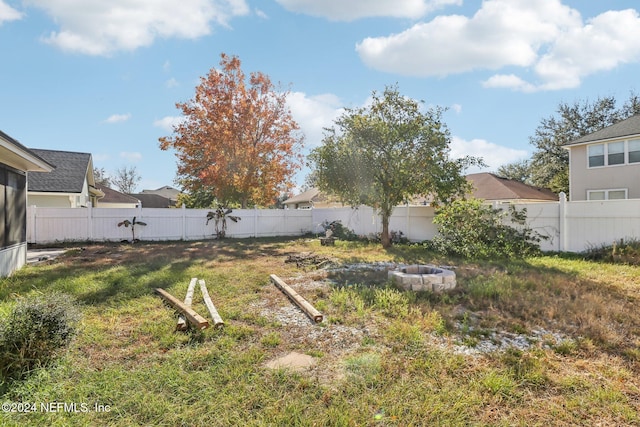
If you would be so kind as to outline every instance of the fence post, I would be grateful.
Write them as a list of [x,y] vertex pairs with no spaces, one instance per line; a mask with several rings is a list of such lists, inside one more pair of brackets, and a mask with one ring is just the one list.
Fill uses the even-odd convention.
[[258,212],[257,207],[254,206],[254,219],[253,224],[254,230],[253,234],[256,239],[258,236]]
[[566,251],[568,245],[567,238],[567,231],[566,210],[566,206],[567,200],[566,193],[560,191],[559,196],[559,249],[561,252]]
[[181,210],[182,216],[181,214],[182,222],[182,239],[183,241],[186,240],[186,205],[182,203]]
[[93,241],[93,209],[92,202],[89,201],[87,204],[87,227],[88,241]]

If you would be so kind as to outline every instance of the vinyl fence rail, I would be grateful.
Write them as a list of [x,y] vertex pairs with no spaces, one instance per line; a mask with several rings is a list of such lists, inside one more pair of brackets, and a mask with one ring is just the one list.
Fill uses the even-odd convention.
[[[214,224],[212,220],[206,226],[206,217],[210,209],[96,208],[43,208],[30,206],[27,215],[27,242],[41,244],[74,241],[119,241],[132,239],[131,228],[117,227],[118,223],[126,219],[142,221],[148,225],[136,227],[136,238],[151,241],[186,240],[201,240],[215,238]],[[527,225],[548,239],[541,241],[541,248],[546,251],[560,251],[579,252],[625,239],[640,240],[640,199],[629,200],[586,201],[569,202],[562,193],[559,202],[529,203],[515,204],[518,209],[527,208]],[[324,208],[305,210],[240,209],[233,210],[233,215],[242,218],[236,223],[228,221],[227,236],[233,238],[284,236],[299,236],[308,233],[323,233],[323,223],[337,220],[357,234],[365,236],[381,232],[381,219],[371,207],[362,206],[357,208]],[[433,224],[434,208],[427,206],[401,206],[395,208],[390,223],[390,230],[403,232],[404,236],[412,241],[431,240],[438,232],[437,226]],[[506,208],[509,204],[494,204],[499,208]]]

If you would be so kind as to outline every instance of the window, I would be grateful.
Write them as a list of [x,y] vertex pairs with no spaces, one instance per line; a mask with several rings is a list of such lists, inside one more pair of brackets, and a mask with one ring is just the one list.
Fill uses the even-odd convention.
[[612,189],[608,190],[587,190],[587,200],[593,201],[602,200],[614,200],[627,199],[627,189]]
[[617,165],[625,163],[625,144],[624,140],[619,142],[611,143],[607,144],[607,152],[608,156],[607,163],[609,165]]
[[635,139],[637,140],[632,140],[628,142],[628,155],[629,157],[628,162],[631,163],[640,163],[640,139]]
[[0,215],[0,228],[3,230],[0,238],[0,247],[6,247],[26,241],[26,206],[25,199],[26,178],[24,174],[0,165],[0,195],[2,203],[0,207],[3,211]]
[[605,165],[604,160],[605,160],[604,155],[604,144],[599,144],[595,145],[588,146],[589,167],[596,167]]

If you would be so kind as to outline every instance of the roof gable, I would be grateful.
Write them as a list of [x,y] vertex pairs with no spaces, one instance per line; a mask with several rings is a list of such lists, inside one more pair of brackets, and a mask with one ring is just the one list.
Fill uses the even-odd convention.
[[48,173],[38,172],[29,172],[29,192],[36,192],[82,193],[84,185],[91,163],[91,154],[85,153],[38,149],[32,149],[36,154],[57,168],[53,171]]
[[637,135],[640,136],[640,114],[636,114],[626,119],[575,140],[565,145],[565,146],[569,146],[583,144],[591,142],[621,138]]

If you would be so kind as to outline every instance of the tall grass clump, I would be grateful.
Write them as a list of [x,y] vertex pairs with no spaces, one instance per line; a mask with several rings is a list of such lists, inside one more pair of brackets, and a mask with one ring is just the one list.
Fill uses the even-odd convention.
[[32,370],[50,364],[62,349],[66,347],[77,332],[77,324],[80,314],[72,298],[68,295],[60,293],[52,293],[20,298],[9,314],[0,324],[0,380],[14,380],[22,378]]

